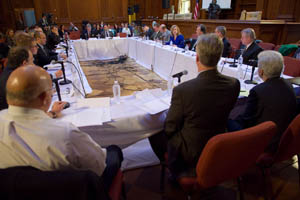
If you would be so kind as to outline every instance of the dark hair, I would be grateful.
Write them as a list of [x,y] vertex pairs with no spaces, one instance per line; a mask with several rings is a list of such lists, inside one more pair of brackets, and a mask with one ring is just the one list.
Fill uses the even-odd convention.
[[29,57],[29,50],[23,47],[12,47],[14,48],[10,49],[8,56],[8,64],[12,67],[18,67],[22,65],[24,61],[27,61]]
[[196,26],[200,28],[201,32],[204,32],[202,33],[206,34],[206,26],[203,24],[199,24],[201,25]]

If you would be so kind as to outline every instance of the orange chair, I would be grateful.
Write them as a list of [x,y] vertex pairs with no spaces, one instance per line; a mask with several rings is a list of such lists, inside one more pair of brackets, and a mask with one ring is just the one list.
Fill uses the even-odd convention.
[[123,178],[123,174],[120,168],[116,176],[113,181],[111,186],[109,190],[109,195],[112,200],[120,200],[122,195],[123,199],[126,199],[126,195],[124,185]]
[[126,38],[127,37],[127,33],[119,33],[119,37],[122,38]]
[[210,139],[206,145],[201,155],[197,164],[196,171],[197,177],[180,177],[178,181],[184,191],[188,194],[188,199],[195,190],[202,190],[210,188],[219,184],[227,180],[238,178],[238,183],[240,194],[240,198],[243,199],[243,191],[241,186],[239,177],[251,167],[254,166],[259,155],[261,155],[275,133],[277,129],[275,123],[268,121],[270,122],[265,122],[253,127],[239,131],[228,133],[220,134]]
[[260,43],[257,44],[263,49],[266,50],[274,50],[275,49],[275,45],[271,43],[267,43],[262,42]]
[[300,167],[299,169],[300,163],[300,155],[299,157],[300,149],[300,113],[298,116],[297,115],[283,134],[281,138],[277,152],[273,155],[266,153],[262,154],[257,161],[258,166],[260,166],[263,173],[263,176],[265,176],[265,171],[266,169],[270,169],[274,163],[281,162],[290,159],[295,155],[297,155],[298,164],[298,168],[299,186],[300,184]]
[[80,31],[79,30],[77,31],[71,31],[69,35],[69,37],[71,40],[75,40],[80,39]]
[[284,72],[282,72],[286,75],[294,77],[300,77],[300,60],[298,59],[287,56],[284,56],[284,63],[285,67],[284,68]]

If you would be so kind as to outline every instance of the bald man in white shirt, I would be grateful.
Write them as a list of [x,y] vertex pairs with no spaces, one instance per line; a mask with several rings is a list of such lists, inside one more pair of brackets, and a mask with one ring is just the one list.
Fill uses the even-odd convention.
[[7,95],[6,95],[9,108],[0,112],[0,168],[5,168],[17,166],[31,166],[46,171],[62,169],[90,170],[103,177],[107,190],[120,167],[123,159],[123,155],[121,149],[114,145],[110,146],[106,149],[102,149],[91,137],[77,128],[73,124],[55,119],[51,119],[46,113],[50,106],[52,99],[52,82],[48,73],[42,68],[35,66],[26,66],[16,69],[10,76],[6,84]]

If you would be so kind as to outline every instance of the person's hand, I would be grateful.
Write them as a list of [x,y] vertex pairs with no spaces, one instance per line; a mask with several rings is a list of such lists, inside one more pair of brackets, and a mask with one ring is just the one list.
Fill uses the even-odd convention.
[[58,70],[55,72],[56,78],[57,78],[61,77],[63,74],[62,70]]
[[58,117],[59,117],[61,113],[61,111],[62,111],[64,107],[67,102],[61,101],[57,101],[56,103],[55,101],[51,109],[50,113],[55,113],[56,116],[53,118]]
[[64,53],[60,53],[60,57],[64,59],[65,61],[67,58],[67,57]]

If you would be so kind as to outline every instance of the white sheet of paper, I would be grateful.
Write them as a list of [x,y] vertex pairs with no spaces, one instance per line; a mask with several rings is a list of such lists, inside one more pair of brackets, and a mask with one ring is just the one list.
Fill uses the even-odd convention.
[[83,109],[76,109],[70,112],[66,115],[62,117],[62,120],[67,121],[72,123],[76,126],[78,127],[89,126],[98,125],[102,125],[102,119],[104,115],[107,115],[107,111],[101,108],[94,109],[85,108],[81,108]]
[[169,108],[169,105],[168,105],[161,100],[160,99],[156,99],[152,101],[150,101],[148,102],[137,106],[139,107],[139,108],[143,110],[152,115],[159,113]]
[[160,99],[165,103],[170,106],[171,104],[171,96],[166,96]]
[[78,99],[77,103],[77,107],[81,107],[96,108],[103,108],[110,107],[110,98],[108,97],[104,97],[102,98],[92,98]]

